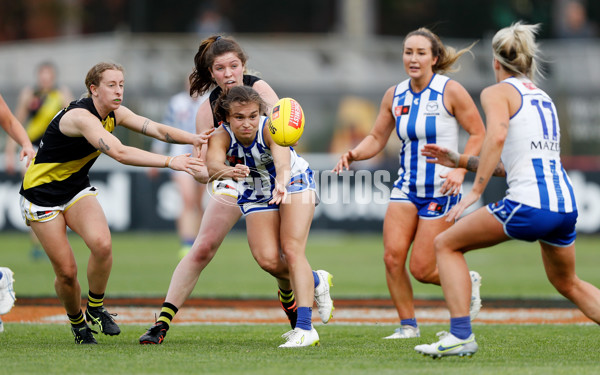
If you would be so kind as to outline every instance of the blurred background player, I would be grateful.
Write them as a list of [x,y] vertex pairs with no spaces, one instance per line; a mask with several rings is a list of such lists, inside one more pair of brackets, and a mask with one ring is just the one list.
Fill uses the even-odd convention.
[[[485,132],[483,123],[474,102],[462,85],[441,74],[446,71],[450,71],[453,65],[471,47],[458,51],[444,46],[438,36],[426,28],[421,28],[408,34],[404,40],[403,49],[403,64],[409,78],[387,90],[381,102],[380,109],[371,133],[355,147],[343,154],[333,171],[340,173],[354,161],[370,159],[383,150],[394,130],[402,142],[400,153],[400,166],[384,221],[383,235],[386,278],[391,297],[400,318],[400,327],[385,339],[401,339],[419,337],[420,333],[415,315],[412,286],[405,264],[412,244],[412,249],[409,264],[411,274],[420,282],[439,285],[440,281],[433,246],[434,237],[452,225],[443,218],[459,200],[466,169],[432,168],[419,153],[421,146],[427,143],[441,144],[455,151],[458,147],[459,124],[469,134],[464,153],[471,155],[478,155]],[[473,300],[472,313],[473,319],[479,311],[481,303],[479,296],[480,276],[473,272]]]
[[[354,96],[345,96],[340,102],[337,113],[335,126],[329,147],[329,152],[333,154],[342,154],[346,151],[355,147],[369,134],[373,123],[377,114],[377,106],[373,103],[365,98]],[[379,154],[371,159],[355,163],[352,169],[362,169],[375,170],[381,167],[383,154]]]
[[[34,149],[25,130],[16,117],[12,114],[3,97],[0,94],[0,126],[4,129],[11,139],[22,147],[19,158],[22,162],[24,160],[25,167],[28,167],[35,154]],[[9,312],[13,306],[16,299],[13,285],[14,279],[12,270],[7,267],[0,267],[0,316]],[[4,332],[4,326],[0,317],[0,332]]]
[[[98,190],[90,184],[88,172],[102,152],[122,164],[138,166],[171,168],[191,173],[198,172],[204,164],[198,158],[181,155],[174,157],[161,155],[123,145],[112,133],[117,125],[151,137],[174,143],[190,143],[198,147],[207,140],[209,132],[198,135],[155,122],[136,114],[122,105],[124,90],[124,69],[118,64],[101,62],[93,66],[88,72],[85,79],[87,97],[74,101],[54,117],[43,137],[38,152],[25,173],[21,187],[21,210],[24,220],[32,228],[49,258],[55,273],[55,291],[67,313],[76,344],[97,344],[96,340],[85,320],[99,326],[100,331],[107,335],[119,335],[120,329],[104,306],[104,297],[112,266],[112,247],[111,234],[104,212],[97,199]],[[91,251],[87,266],[87,278],[89,289],[85,318],[81,308],[81,288],[77,276],[77,263],[67,235],[67,228],[78,234]]]
[[[189,252],[198,232],[203,214],[203,199],[207,184],[198,183],[190,174],[179,171],[170,171],[170,177],[177,187],[181,200],[181,210],[176,220],[176,226],[181,245],[178,255],[181,260]],[[170,98],[164,118],[163,123],[192,133],[196,133],[196,115],[200,106],[208,97],[208,93],[201,96],[195,94],[191,97],[189,92],[190,86],[188,77],[185,76],[184,91],[178,93]],[[152,144],[152,151],[161,154],[167,153],[171,156],[192,153],[193,146],[182,144],[168,144],[155,139]],[[152,177],[156,176],[158,169],[150,168],[148,174]],[[169,151],[165,150],[168,145]]]
[[[539,243],[544,267],[549,281],[564,296],[576,305],[590,319],[600,325],[600,289],[578,278],[575,271],[575,255],[576,223],[578,215],[572,184],[561,163],[560,148],[560,130],[556,108],[551,98],[533,82],[538,73],[539,49],[535,37],[540,25],[527,25],[516,23],[497,32],[492,40],[494,74],[497,83],[484,89],[481,94],[481,101],[486,119],[487,131],[480,158],[464,155],[453,157],[455,165],[477,171],[472,189],[449,213],[446,220],[451,221],[458,219],[467,208],[479,200],[493,174],[506,176],[508,187],[506,198],[480,208],[460,219],[450,228],[436,237],[434,243],[443,292],[450,314],[450,332],[439,333],[440,340],[432,344],[415,346],[417,352],[434,357],[455,355],[471,356],[479,349],[469,320],[470,280],[464,253],[476,249],[484,248],[513,239]],[[426,145],[423,155],[434,158],[429,162],[441,161],[449,151]]]
[[[44,61],[37,66],[36,77],[36,83],[32,86],[25,87],[20,93],[15,114],[18,120],[25,125],[28,136],[37,151],[40,141],[48,125],[54,116],[63,108],[67,107],[69,103],[73,100],[72,94],[66,86],[59,86],[57,82],[57,77],[58,73],[54,64],[49,61]],[[15,173],[18,168],[15,161],[16,147],[15,142],[9,139],[6,145],[5,153],[6,169],[7,173],[11,174]],[[43,259],[47,259],[46,255],[34,234],[30,231],[32,243],[32,248],[30,254],[33,260]],[[24,168],[19,169],[24,173]]]
[[[331,275],[323,271],[313,272],[305,254],[309,232],[316,205],[318,201],[313,173],[306,161],[295,153],[294,148],[278,146],[271,138],[267,124],[267,117],[260,115],[266,111],[266,104],[257,92],[246,86],[236,86],[221,94],[215,105],[215,116],[224,122],[209,140],[206,164],[212,179],[237,179],[239,193],[237,203],[246,220],[248,242],[252,253],[269,257],[272,264],[284,262],[288,267],[289,277],[297,302],[297,325],[283,336],[286,342],[279,347],[319,346],[319,335],[312,325],[312,313],[314,285],[320,283],[331,283]],[[324,317],[320,307],[319,313]]]

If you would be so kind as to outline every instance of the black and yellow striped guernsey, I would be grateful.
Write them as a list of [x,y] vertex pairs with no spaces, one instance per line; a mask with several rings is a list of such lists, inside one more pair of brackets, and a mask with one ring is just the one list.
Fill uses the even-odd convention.
[[25,174],[20,192],[28,200],[38,205],[49,207],[64,204],[70,200],[82,190],[90,185],[88,173],[91,167],[100,154],[100,151],[90,144],[83,136],[77,137],[70,137],[63,134],[59,129],[59,123],[64,114],[73,109],[79,108],[86,109],[100,120],[106,130],[112,133],[116,125],[114,112],[110,112],[105,119],[101,119],[95,107],[91,98],[84,98],[73,102],[65,109],[58,113],[49,125],[41,141],[39,150]]
[[26,126],[26,130],[29,138],[34,146],[38,146],[45,131],[52,118],[63,108],[64,96],[60,90],[56,88],[47,93],[43,93],[39,90],[34,91],[32,103],[28,109],[28,118]]

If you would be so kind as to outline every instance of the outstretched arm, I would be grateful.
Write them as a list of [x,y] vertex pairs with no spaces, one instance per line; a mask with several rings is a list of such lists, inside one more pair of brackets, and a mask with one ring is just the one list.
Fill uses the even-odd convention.
[[185,144],[191,144],[198,148],[207,143],[209,137],[213,130],[211,129],[198,134],[193,134],[177,128],[156,122],[136,114],[124,106],[120,106],[115,112],[117,123],[132,130],[154,138],[168,143]]
[[[469,171],[476,173],[479,165],[479,157],[477,156],[461,154],[435,144],[426,144],[421,151],[422,155],[428,157],[427,162],[438,164],[451,168],[464,168]],[[501,160],[497,165],[493,172],[493,176],[502,177],[506,177],[506,171]]]
[[35,154],[35,152],[26,132],[22,125],[12,113],[1,95],[0,96],[0,126],[7,132],[11,139],[12,139],[22,146],[22,149],[20,155],[20,161],[27,156],[26,166],[28,166]]
[[74,137],[81,136],[85,137],[88,142],[101,152],[109,156],[119,162],[127,165],[153,167],[163,167],[186,172],[194,176],[194,171],[199,171],[205,165],[200,159],[192,157],[189,154],[173,157],[157,154],[133,147],[123,145],[117,137],[105,130],[100,121],[88,111],[81,109],[72,109],[63,116],[60,122],[61,131],[66,135]]

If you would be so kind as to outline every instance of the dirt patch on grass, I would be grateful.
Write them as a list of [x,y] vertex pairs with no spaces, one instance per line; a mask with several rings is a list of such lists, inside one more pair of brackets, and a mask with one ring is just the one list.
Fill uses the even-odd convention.
[[[287,319],[276,300],[258,299],[226,299],[192,298],[179,310],[174,324],[263,324],[286,323]],[[483,302],[484,306],[474,324],[594,324],[586,317],[568,301],[556,300],[538,300],[496,299]],[[399,324],[398,316],[390,300],[384,299],[336,299],[333,318],[330,324]],[[11,311],[1,318],[6,322],[41,323],[68,323],[65,312],[57,298],[19,298]],[[117,322],[124,324],[152,324],[159,313],[163,298],[139,298],[107,298],[105,304],[110,313],[117,313]],[[449,315],[443,300],[415,300],[416,316],[420,324],[448,323]],[[316,307],[313,312],[313,322],[320,323]],[[85,306],[84,299],[81,306]]]

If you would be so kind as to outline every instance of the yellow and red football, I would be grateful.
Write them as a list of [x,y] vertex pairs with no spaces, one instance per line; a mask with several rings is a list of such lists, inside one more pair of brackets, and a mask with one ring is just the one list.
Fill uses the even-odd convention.
[[268,117],[268,125],[271,136],[274,142],[281,146],[287,147],[296,144],[302,135],[305,123],[305,119],[303,111],[299,103],[295,100],[291,98],[282,98],[274,105]]

